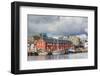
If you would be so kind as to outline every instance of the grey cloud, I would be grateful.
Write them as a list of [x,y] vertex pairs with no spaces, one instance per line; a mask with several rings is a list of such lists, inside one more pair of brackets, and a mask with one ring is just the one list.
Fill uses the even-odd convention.
[[43,15],[45,16],[39,15],[28,15],[29,22],[32,23],[38,24],[41,23],[48,23],[52,22],[56,20],[58,20],[59,17],[57,16],[47,16]]
[[75,34],[85,34],[83,33],[87,34],[86,30],[88,27],[88,18],[86,17],[71,17],[65,16],[67,17],[63,16],[51,16],[37,15],[28,15],[28,35],[32,35],[37,32],[38,33],[50,33],[58,35],[60,34],[64,35]]

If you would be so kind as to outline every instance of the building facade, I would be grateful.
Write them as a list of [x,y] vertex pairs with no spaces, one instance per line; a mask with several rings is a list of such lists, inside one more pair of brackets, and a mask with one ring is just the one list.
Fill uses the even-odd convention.
[[40,38],[36,43],[36,48],[39,49],[46,51],[50,51],[63,50],[67,49],[71,47],[72,47],[72,43],[70,41],[66,40],[62,40],[51,38]]
[[76,36],[69,36],[68,39],[70,41],[74,44],[72,45],[78,46],[80,43],[80,38]]

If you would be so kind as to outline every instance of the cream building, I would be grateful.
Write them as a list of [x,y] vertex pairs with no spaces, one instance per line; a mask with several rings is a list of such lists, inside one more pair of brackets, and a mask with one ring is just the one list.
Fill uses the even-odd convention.
[[76,36],[69,36],[68,39],[70,41],[74,44],[72,45],[76,45],[76,46],[80,44],[80,38]]

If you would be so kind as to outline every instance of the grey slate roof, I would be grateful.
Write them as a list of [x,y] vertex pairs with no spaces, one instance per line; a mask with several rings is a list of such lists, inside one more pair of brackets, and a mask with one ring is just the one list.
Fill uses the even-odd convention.
[[53,43],[58,44],[56,43],[63,44],[72,44],[72,42],[67,40],[62,40],[51,38],[50,38],[46,37],[48,38],[44,38],[42,39],[48,43]]

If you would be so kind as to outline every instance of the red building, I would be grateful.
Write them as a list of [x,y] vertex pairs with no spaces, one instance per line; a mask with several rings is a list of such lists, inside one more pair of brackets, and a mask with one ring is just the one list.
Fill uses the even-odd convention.
[[50,51],[48,50],[52,51],[59,50],[64,50],[69,48],[73,45],[72,44],[70,41],[66,40],[60,40],[52,38],[40,38],[36,43],[36,47],[37,49],[41,49],[45,51]]

